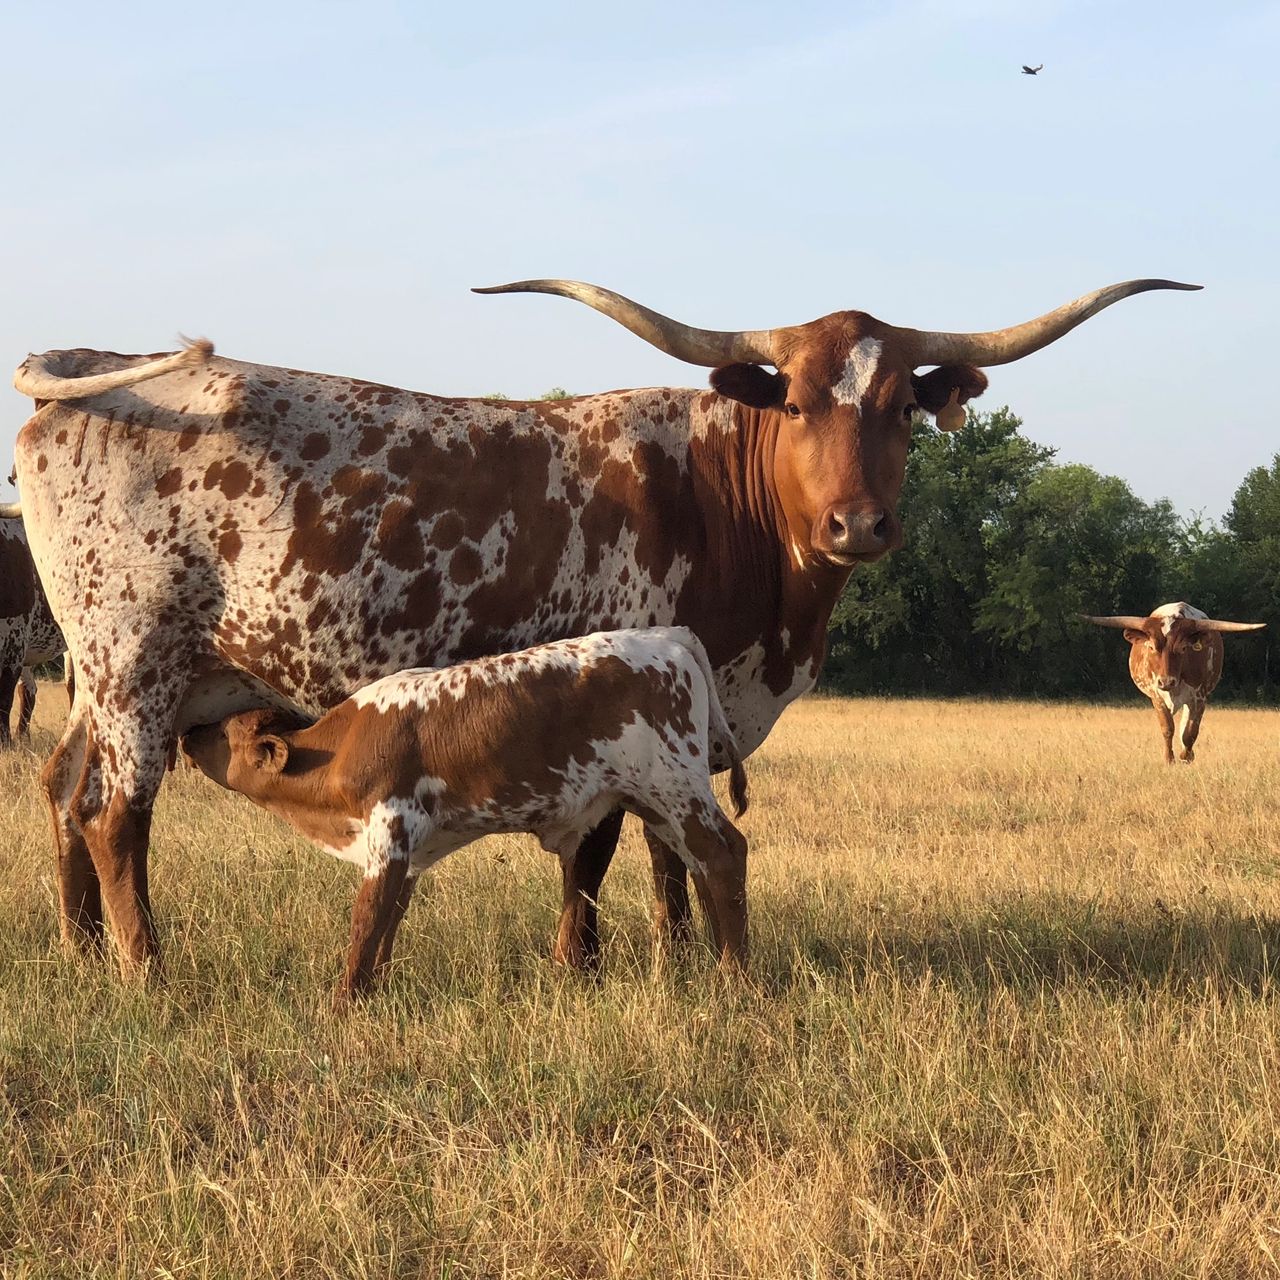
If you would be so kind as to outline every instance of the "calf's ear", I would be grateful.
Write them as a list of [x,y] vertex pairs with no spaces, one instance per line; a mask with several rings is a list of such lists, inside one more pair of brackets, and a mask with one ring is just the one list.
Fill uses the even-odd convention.
[[964,404],[982,394],[988,386],[988,378],[979,368],[967,365],[944,365],[923,374],[912,374],[912,384],[917,406],[934,415],[939,430],[955,431],[965,424]]
[[784,405],[787,380],[779,374],[769,372],[759,365],[750,363],[733,363],[714,369],[710,376],[710,383],[713,389],[722,395],[758,409],[780,408]]
[[250,761],[255,768],[263,772],[274,775],[278,774],[284,769],[289,753],[287,742],[275,735],[265,734],[255,740],[249,751]]

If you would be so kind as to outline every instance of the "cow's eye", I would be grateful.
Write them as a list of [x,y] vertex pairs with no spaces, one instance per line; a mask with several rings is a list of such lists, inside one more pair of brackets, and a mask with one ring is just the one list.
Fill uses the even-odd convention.
[[903,420],[910,423],[914,418],[918,411],[918,406],[912,403],[905,406],[902,412]]
[[793,402],[787,402],[785,405],[785,410],[788,415],[793,418],[797,418],[801,416],[801,409]]

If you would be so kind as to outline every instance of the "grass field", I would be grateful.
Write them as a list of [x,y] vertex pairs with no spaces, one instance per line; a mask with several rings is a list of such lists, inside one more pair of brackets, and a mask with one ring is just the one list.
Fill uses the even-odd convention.
[[[546,959],[560,891],[554,862],[525,839],[491,840],[447,861],[409,911],[388,991],[344,1021],[327,1012],[345,940],[354,875],[248,805],[190,774],[176,774],[157,813],[151,874],[168,956],[163,986],[140,990],[58,950],[50,848],[31,753],[0,759],[0,1253],[4,1276],[391,1276],[1238,1277],[1280,1274],[1280,714],[1210,708],[1196,766],[1164,767],[1154,714],[1137,698],[1129,709],[1020,704],[809,700],[793,709],[751,765],[753,987],[723,990],[701,949],[665,977],[649,972],[647,857],[630,826],[602,899],[609,963],[599,982],[560,973]],[[43,756],[66,704],[47,690],[35,745]]]

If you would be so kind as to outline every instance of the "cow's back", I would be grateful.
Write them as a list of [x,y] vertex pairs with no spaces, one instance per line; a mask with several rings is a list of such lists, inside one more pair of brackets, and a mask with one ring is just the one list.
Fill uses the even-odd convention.
[[[745,753],[761,741],[784,706],[814,681],[821,644],[792,668],[775,653],[778,634],[795,636],[767,597],[736,589],[722,531],[709,548],[706,510],[691,460],[707,422],[689,417],[715,401],[703,392],[619,392],[551,405],[451,400],[353,380],[217,359],[84,402],[43,405],[19,434],[18,467],[32,547],[72,653],[86,670],[119,670],[123,656],[147,649],[156,663],[182,662],[196,683],[228,669],[248,674],[260,692],[238,687],[226,711],[261,701],[261,691],[315,715],[388,671],[433,666],[609,628],[684,623],[696,630],[713,656],[722,702]],[[725,603],[745,614],[724,621]]]

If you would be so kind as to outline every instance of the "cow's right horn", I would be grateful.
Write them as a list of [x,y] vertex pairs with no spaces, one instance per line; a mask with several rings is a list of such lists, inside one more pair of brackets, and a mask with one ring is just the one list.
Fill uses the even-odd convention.
[[5,504],[0,504],[0,519],[20,519],[22,515],[21,507],[21,503],[7,503]]
[[1246,623],[1209,619],[1195,620],[1196,629],[1200,630],[1225,633],[1257,631],[1266,627],[1267,623]]
[[1083,614],[1079,616],[1084,620],[1098,626],[1117,629],[1132,629],[1139,630],[1143,629],[1147,620],[1145,617],[1128,615],[1108,616],[1094,616]]
[[653,346],[671,356],[695,365],[715,367],[738,361],[776,365],[773,331],[718,331],[693,328],[654,311],[612,291],[587,283],[561,279],[536,279],[474,289],[475,293],[490,294],[528,292],[551,294],[579,301],[608,316]]
[[1004,329],[986,332],[966,333],[902,330],[912,349],[914,366],[953,364],[968,364],[987,367],[1016,361],[1056,341],[1072,329],[1114,303],[1138,293],[1154,290],[1199,290],[1202,286],[1161,279],[1139,279],[1124,282],[1093,291],[1033,320]]

